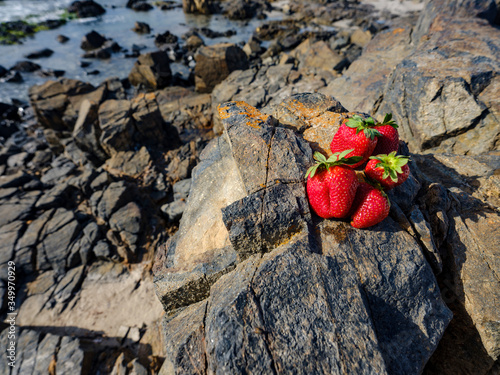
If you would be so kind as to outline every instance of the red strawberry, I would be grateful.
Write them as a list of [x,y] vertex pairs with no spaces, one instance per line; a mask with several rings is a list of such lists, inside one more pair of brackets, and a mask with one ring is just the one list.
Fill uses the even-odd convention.
[[381,190],[365,182],[361,182],[358,188],[353,206],[354,208],[354,213],[352,217],[351,225],[356,228],[366,228],[374,225],[384,220],[388,216],[390,209],[390,203],[385,193]]
[[395,187],[402,184],[408,178],[410,171],[408,164],[409,157],[400,155],[396,156],[396,150],[387,155],[383,154],[370,157],[370,160],[365,168],[365,175],[371,179],[380,183],[384,190],[390,190]]
[[377,139],[377,144],[373,152],[373,155],[384,154],[390,154],[391,152],[398,151],[399,145],[399,135],[397,130],[398,126],[392,118],[392,114],[386,114],[382,123],[377,123],[376,129],[380,132],[381,136]]
[[360,157],[354,157],[346,158],[346,155],[352,152],[352,149],[333,154],[327,161],[325,156],[318,152],[313,155],[317,163],[308,170],[306,174],[307,182],[307,192],[310,204],[317,215],[323,218],[340,218],[348,216],[350,209],[355,197],[357,188],[359,184],[355,171],[349,165],[359,162]]
[[381,134],[376,130],[374,129],[375,123],[371,117],[365,120],[360,115],[355,115],[345,123],[340,126],[331,143],[330,148],[333,153],[340,152],[347,149],[354,149],[349,156],[360,156],[361,158],[359,162],[349,167],[355,168],[363,164],[372,154],[377,142],[377,138]]

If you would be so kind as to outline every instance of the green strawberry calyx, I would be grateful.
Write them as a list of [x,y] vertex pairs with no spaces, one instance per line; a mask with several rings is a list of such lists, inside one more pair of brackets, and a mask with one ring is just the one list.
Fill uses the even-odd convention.
[[392,118],[392,114],[391,113],[387,113],[384,118],[382,122],[377,123],[376,126],[383,126],[388,125],[396,129],[399,127],[396,123]]
[[349,165],[353,165],[357,163],[362,160],[362,156],[345,157],[349,154],[355,150],[351,149],[349,150],[345,150],[341,152],[337,152],[332,155],[327,159],[322,153],[316,151],[313,156],[316,161],[316,164],[310,167],[307,171],[305,177],[306,178],[308,177],[313,178],[319,167],[320,169],[324,168],[327,169],[333,166]]
[[371,117],[365,119],[358,115],[353,115],[346,123],[347,126],[351,128],[356,129],[356,135],[363,131],[366,138],[368,138],[372,140],[376,137],[380,137],[381,133],[375,129],[376,124],[374,119]]
[[401,155],[396,155],[396,150],[388,154],[380,154],[376,156],[371,156],[370,159],[378,160],[380,162],[376,164],[376,168],[383,168],[383,173],[382,178],[385,179],[390,177],[393,182],[398,182],[398,174],[403,174],[402,167],[408,163],[410,157]]

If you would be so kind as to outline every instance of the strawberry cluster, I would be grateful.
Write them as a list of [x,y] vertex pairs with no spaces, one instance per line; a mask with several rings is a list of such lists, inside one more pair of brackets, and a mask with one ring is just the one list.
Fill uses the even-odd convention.
[[[306,173],[307,183],[307,194],[311,206],[317,215],[323,218],[342,218],[351,217],[351,226],[358,228],[364,228],[372,226],[382,221],[388,216],[390,208],[390,202],[385,192],[403,183],[409,177],[408,157],[396,155],[399,145],[398,125],[392,120],[392,114],[387,114],[381,124],[372,118],[365,119],[358,115],[354,116],[340,126],[331,143],[330,148],[333,155],[327,159],[323,154],[317,152],[313,155],[316,162]],[[363,178],[359,179],[355,169],[364,166]]]

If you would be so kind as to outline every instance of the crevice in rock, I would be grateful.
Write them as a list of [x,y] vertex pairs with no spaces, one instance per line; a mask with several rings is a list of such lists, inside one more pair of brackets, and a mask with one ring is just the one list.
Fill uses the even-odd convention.
[[[271,361],[271,367],[272,373],[276,375],[280,373],[277,367],[273,352],[271,348],[270,332],[267,331],[266,323],[264,317],[263,310],[258,297],[255,291],[253,286],[255,277],[260,264],[260,262],[256,266],[253,274],[249,284],[249,292],[254,301],[257,308],[257,312],[259,319],[264,326],[262,332],[263,337],[263,341],[265,345],[265,349],[269,356]],[[260,255],[260,259],[262,262],[262,255]]]
[[[438,147],[442,144],[441,143],[450,138],[453,138],[465,133],[476,128],[489,113],[489,110],[485,108],[481,114],[471,122],[469,126],[451,131],[447,131],[443,134],[438,135],[431,138],[422,143],[421,150],[426,150],[431,148]],[[446,129],[446,122],[443,116],[443,123]]]
[[206,341],[206,335],[207,337],[206,329],[207,325],[206,323],[208,312],[208,308],[209,304],[208,299],[205,306],[205,309],[203,319],[203,354],[205,374],[208,374],[208,355]]

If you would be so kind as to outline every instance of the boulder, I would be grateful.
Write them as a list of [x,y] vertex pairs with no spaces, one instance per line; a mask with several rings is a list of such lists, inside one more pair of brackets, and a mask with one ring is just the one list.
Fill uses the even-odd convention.
[[222,43],[211,46],[203,46],[198,49],[195,56],[196,63],[195,70],[195,79],[196,91],[201,92],[211,92],[216,85],[221,82],[232,72],[236,70],[243,70],[248,68],[248,59],[246,55],[240,48],[233,44],[227,43]]
[[45,48],[40,50],[34,51],[24,56],[27,58],[30,59],[36,59],[50,57],[54,52],[54,51],[48,48]]
[[149,25],[146,23],[138,21],[136,21],[134,27],[131,29],[135,32],[139,34],[149,34],[151,30]]
[[105,13],[105,9],[101,5],[96,2],[92,0],[84,0],[80,1],[76,1],[71,4],[66,10],[70,13],[76,13],[77,17],[80,18],[96,17]]
[[102,46],[106,40],[107,39],[100,34],[93,30],[92,31],[86,34],[82,39],[81,43],[80,48],[86,51],[88,51],[96,49]]
[[99,104],[104,99],[105,89],[104,87],[97,88],[87,83],[81,81],[63,78],[56,81],[48,81],[41,85],[33,85],[29,90],[30,103],[34,110],[38,121],[42,126],[48,129],[58,130],[72,130],[78,118],[78,112],[82,102],[86,99]]
[[308,39],[303,42],[295,49],[291,53],[290,55],[298,60],[301,67],[314,68],[330,71],[337,70],[341,71],[344,66],[344,57],[336,51],[332,51],[325,41],[315,41]]
[[134,66],[129,74],[128,79],[132,85],[137,86],[141,84],[150,89],[160,89],[166,87],[170,82],[172,76],[168,57],[166,53],[162,51],[158,51],[156,52],[148,53],[140,55]]
[[120,151],[127,151],[132,149],[133,145],[132,140],[132,136],[134,132],[134,126],[131,116],[131,103],[126,100],[107,100],[100,105],[98,110],[99,126],[101,130],[99,142],[108,155],[112,155]]
[[[320,95],[303,94],[287,99],[282,106],[289,115],[285,127],[277,120],[242,102],[225,103],[218,108],[226,132],[208,146],[193,177],[191,190],[179,230],[158,253],[154,267],[156,291],[166,311],[175,314],[165,326],[166,335],[176,342],[168,346],[164,372],[190,372],[198,362],[205,371],[276,373],[331,373],[341,367],[345,373],[419,373],[433,352],[451,318],[451,313],[442,300],[434,274],[417,241],[390,218],[368,231],[355,229],[340,221],[320,220],[309,212],[303,177],[312,160],[312,149],[297,130],[311,125],[328,110],[341,115],[346,111],[338,102]],[[310,120],[310,125],[293,124],[293,116]],[[221,217],[214,216],[215,211],[222,211]],[[185,353],[189,353],[190,362],[186,361]],[[219,230],[222,223],[227,232]],[[225,172],[218,176],[221,167]]]
[[99,107],[97,103],[92,102],[86,99],[81,104],[78,116],[72,135],[75,142],[79,148],[93,156],[97,163],[102,162],[108,157],[102,148],[99,141],[101,134],[101,130],[98,121],[98,111]]

